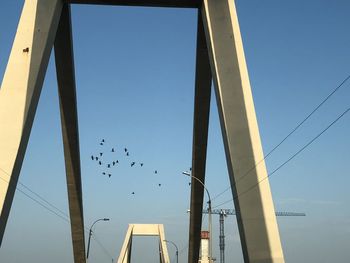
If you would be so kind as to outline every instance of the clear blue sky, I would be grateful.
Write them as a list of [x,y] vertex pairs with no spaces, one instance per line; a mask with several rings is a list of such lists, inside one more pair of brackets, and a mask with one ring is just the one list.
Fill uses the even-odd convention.
[[[96,235],[108,253],[93,240],[90,262],[109,262],[119,254],[128,223],[165,223],[166,238],[178,244],[180,250],[180,262],[187,262],[189,189],[188,180],[180,173],[191,165],[192,132],[196,31],[196,10],[88,6],[72,6],[74,43],[79,119],[85,226],[89,227],[94,220],[101,217],[109,217],[112,221],[98,223],[95,229]],[[236,0],[237,9],[264,151],[268,152],[275,145],[350,73],[350,2],[345,0],[329,1],[324,0],[284,1]],[[346,115],[313,144],[270,179],[276,210],[306,212],[307,218],[279,218],[278,222],[285,255],[287,262],[311,263],[348,262],[350,238],[349,178],[350,146],[350,115]],[[20,178],[21,182],[68,214],[67,197],[54,60],[52,55],[48,69]],[[0,255],[0,262],[72,262],[72,249],[69,224],[60,218],[39,206],[20,192],[16,192]],[[349,106],[350,83],[347,83],[306,123],[267,160],[268,171],[272,171],[323,129]],[[207,186],[213,196],[225,189],[229,184],[215,100],[212,101],[207,170]],[[22,6],[24,1],[4,0],[0,4],[0,77],[4,73]],[[121,163],[110,179],[102,175],[100,169],[90,160],[90,155],[100,151],[99,142],[104,137],[107,147],[129,148],[132,160],[145,162],[144,168],[131,169],[119,151]],[[226,257],[232,262],[243,262],[235,218],[226,217]],[[140,238],[135,241],[134,262],[152,262],[156,252],[156,242]],[[218,217],[214,217],[214,254],[219,259],[218,240]],[[214,205],[231,199],[230,192],[213,201]],[[230,202],[222,208],[234,208]],[[169,247],[170,255],[174,255],[173,247]]]

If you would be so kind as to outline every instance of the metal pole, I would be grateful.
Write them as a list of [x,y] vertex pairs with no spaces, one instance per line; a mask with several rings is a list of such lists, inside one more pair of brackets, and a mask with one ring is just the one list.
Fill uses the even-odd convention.
[[89,234],[88,244],[87,251],[87,260],[89,256],[90,242],[92,233],[92,229],[90,227]]
[[170,243],[174,245],[176,249],[176,263],[178,263],[178,249],[177,245],[173,242],[168,240],[162,240],[165,242]]
[[184,175],[190,176],[190,177],[195,179],[196,180],[202,185],[206,192],[208,196],[208,204],[209,228],[209,263],[212,263],[212,219],[211,204],[211,200],[210,195],[208,190],[205,186],[205,185],[201,180],[194,176],[189,172],[183,172]]
[[95,224],[100,221],[108,221],[111,219],[107,218],[103,218],[96,220],[91,226],[89,230],[89,235],[88,244],[87,253],[87,257],[86,257],[88,260],[90,248],[90,242],[92,234],[92,229]]

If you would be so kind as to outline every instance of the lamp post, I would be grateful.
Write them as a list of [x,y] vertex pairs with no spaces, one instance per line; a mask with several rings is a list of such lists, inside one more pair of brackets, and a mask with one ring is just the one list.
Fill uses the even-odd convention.
[[170,243],[174,245],[176,249],[176,263],[178,263],[178,249],[177,245],[173,242],[168,240],[162,240],[165,242]]
[[197,181],[202,185],[206,192],[208,196],[208,214],[209,232],[209,263],[212,263],[212,217],[211,200],[210,195],[208,190],[205,185],[201,180],[194,176],[189,172],[185,171],[183,174],[195,179]]
[[89,256],[90,246],[90,242],[92,234],[92,229],[95,224],[100,221],[108,221],[111,219],[107,218],[103,218],[96,220],[91,226],[89,232],[88,246],[87,251],[87,260]]

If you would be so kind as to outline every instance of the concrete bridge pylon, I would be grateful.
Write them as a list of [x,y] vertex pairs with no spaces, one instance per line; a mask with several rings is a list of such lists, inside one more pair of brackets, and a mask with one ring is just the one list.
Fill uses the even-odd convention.
[[13,200],[36,111],[51,51],[54,47],[60,105],[61,121],[64,150],[71,231],[74,259],[74,263],[85,263],[84,220],[80,161],[79,138],[72,32],[70,4],[81,4],[195,8],[198,14],[197,27],[197,38],[193,135],[192,168],[188,263],[198,263],[199,253],[204,189],[193,177],[205,182],[205,174],[209,118],[212,84],[216,95],[216,105],[218,109],[232,194],[234,202],[243,255],[245,263],[284,263],[284,258],[261,142],[237,14],[234,0],[49,0],[25,0],[23,9],[0,90],[0,176],[6,178],[7,184],[0,184],[0,247],[2,241]]

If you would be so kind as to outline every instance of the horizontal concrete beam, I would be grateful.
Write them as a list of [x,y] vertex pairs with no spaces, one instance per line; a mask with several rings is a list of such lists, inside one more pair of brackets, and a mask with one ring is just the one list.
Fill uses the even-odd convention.
[[83,4],[106,5],[111,5],[132,6],[155,7],[164,7],[187,8],[197,8],[201,6],[202,1],[200,0],[66,0],[67,3],[78,4]]
[[132,234],[135,236],[158,236],[159,234],[159,225],[157,224],[134,224]]

